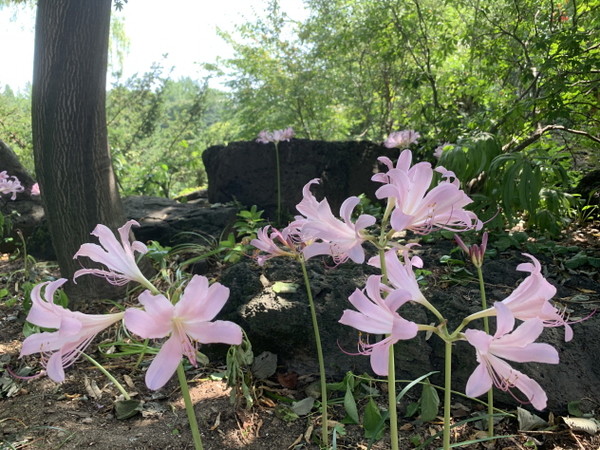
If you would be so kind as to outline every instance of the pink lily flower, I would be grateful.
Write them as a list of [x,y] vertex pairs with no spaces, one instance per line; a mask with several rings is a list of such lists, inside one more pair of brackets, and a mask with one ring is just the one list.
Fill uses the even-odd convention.
[[[398,256],[398,252],[394,249],[388,250],[385,254],[385,262],[387,271],[388,281],[393,288],[405,290],[409,293],[412,301],[419,303],[426,303],[427,301],[421,291],[413,269],[413,267],[422,268],[424,263],[421,258],[417,256],[409,257],[409,248],[417,244],[409,244],[402,252],[404,263],[401,262]],[[369,265],[380,268],[381,264],[379,256],[375,256],[368,260]],[[381,286],[386,289],[385,285]]]
[[404,130],[390,133],[384,143],[385,148],[404,148],[408,147],[411,143],[416,143],[420,137],[419,133],[413,130]]
[[378,159],[390,168],[387,173],[374,175],[372,180],[386,183],[376,191],[376,196],[381,199],[386,198],[395,201],[395,208],[392,213],[390,223],[395,231],[410,230],[422,234],[426,234],[436,229],[444,229],[454,231],[465,231],[471,229],[482,229],[482,223],[473,212],[463,209],[473,201],[460,188],[454,173],[441,167],[434,169],[446,178],[429,191],[430,184],[433,178],[433,170],[430,164],[426,162],[419,163],[409,168],[412,157],[410,150],[404,150],[400,156],[395,169],[387,157]]
[[[289,226],[280,231],[268,225],[261,229],[257,233],[257,238],[251,240],[250,244],[267,255],[259,254],[256,258],[259,266],[263,266],[266,261],[274,257],[284,256],[295,257],[299,254],[299,246],[297,232],[293,227]],[[271,234],[268,230],[272,230]]]
[[79,250],[74,256],[74,258],[85,256],[98,263],[105,265],[107,269],[81,269],[75,272],[74,280],[82,275],[89,274],[105,278],[111,284],[120,286],[132,281],[137,282],[150,289],[155,290],[153,286],[143,275],[137,264],[134,252],[145,254],[148,250],[145,244],[139,241],[128,242],[132,225],[140,226],[135,220],[130,220],[118,229],[121,242],[119,243],[110,229],[102,224],[98,224],[91,234],[99,238],[100,245],[89,243],[82,244]]
[[513,330],[515,320],[509,309],[504,304],[497,304],[497,329],[495,335],[491,336],[480,330],[467,329],[464,333],[467,341],[475,347],[477,359],[479,364],[466,383],[466,394],[470,397],[477,397],[487,392],[494,385],[501,390],[510,392],[511,388],[515,387],[525,395],[532,406],[539,410],[543,410],[547,403],[547,395],[537,382],[526,375],[512,368],[505,360],[520,362],[536,362],[554,364],[558,364],[559,358],[557,350],[549,344],[541,343],[534,343],[544,329],[542,321],[538,319],[529,319]]
[[[65,378],[64,369],[73,364],[98,333],[122,319],[125,313],[93,315],[75,312],[54,303],[53,299],[55,291],[68,280],[63,278],[54,281],[41,283],[35,286],[31,293],[32,306],[26,319],[30,323],[44,328],[57,329],[53,332],[42,332],[30,335],[23,341],[20,357],[37,353],[42,353],[42,362],[49,377],[56,382],[63,382]],[[43,298],[41,292],[45,286]]]
[[547,281],[541,273],[541,264],[534,256],[524,253],[523,255],[529,257],[533,263],[523,263],[517,266],[517,270],[531,273],[509,296],[500,302],[496,302],[494,306],[495,309],[500,303],[506,306],[511,312],[515,318],[523,321],[535,318],[540,319],[545,327],[556,327],[565,325],[565,341],[567,342],[573,339],[573,330],[565,318],[563,313],[550,303],[550,299],[556,294],[556,288]]
[[303,199],[297,206],[297,210],[304,216],[297,216],[295,221],[290,225],[299,229],[302,241],[308,244],[303,250],[304,257],[308,259],[317,255],[331,255],[336,263],[342,263],[349,258],[359,264],[364,262],[365,256],[362,244],[366,239],[362,232],[366,228],[376,223],[375,217],[365,214],[359,216],[355,223],[352,222],[351,217],[353,211],[360,201],[358,197],[350,197],[343,202],[340,209],[340,215],[344,221],[337,219],[333,214],[326,198],[319,203],[310,191],[311,185],[319,183],[319,179],[313,179],[306,184],[303,189]]
[[11,200],[15,200],[17,193],[23,192],[24,188],[21,184],[17,177],[13,176],[9,176],[5,170],[0,173],[0,194],[11,195]]
[[366,285],[366,294],[357,288],[354,293],[350,295],[349,300],[358,311],[350,310],[345,310],[339,322],[366,333],[375,334],[384,334],[388,336],[377,343],[371,344],[361,341],[359,342],[360,354],[369,355],[372,369],[377,374],[383,376],[388,375],[389,363],[389,347],[400,340],[414,339],[418,331],[418,325],[403,318],[396,312],[402,305],[411,300],[410,295],[407,291],[399,289],[391,291],[385,299],[381,296],[381,276],[372,275],[368,279]]
[[266,130],[260,131],[256,142],[266,144],[271,142],[278,143],[284,141],[288,141],[295,135],[294,130],[290,127],[286,128],[288,129],[276,130],[270,132]]
[[183,356],[187,357],[192,365],[196,367],[196,343],[223,343],[238,346],[242,341],[242,330],[239,325],[229,321],[211,321],[223,307],[229,296],[229,289],[217,282],[210,286],[207,277],[195,275],[187,285],[179,301],[174,306],[163,294],[153,295],[146,290],[138,297],[145,310],[130,308],[125,311],[125,324],[128,329],[143,338],[157,339],[169,336],[152,362],[146,374],[145,381],[149,389],[156,390],[165,385],[175,372]]

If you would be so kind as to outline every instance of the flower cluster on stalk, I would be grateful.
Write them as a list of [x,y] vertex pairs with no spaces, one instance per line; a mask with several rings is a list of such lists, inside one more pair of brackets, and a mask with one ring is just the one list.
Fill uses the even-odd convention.
[[106,268],[85,268],[76,272],[74,278],[88,274],[102,277],[114,285],[123,285],[129,282],[138,283],[146,288],[138,297],[141,308],[128,308],[123,313],[92,315],[70,310],[54,303],[54,292],[68,280],[62,279],[37,285],[31,292],[32,306],[26,320],[37,326],[57,331],[35,333],[25,339],[20,356],[40,353],[47,375],[56,382],[63,382],[65,377],[64,369],[74,363],[97,334],[122,319],[129,331],[143,338],[156,339],[167,338],[146,373],[146,385],[155,391],[165,385],[175,372],[183,356],[187,357],[192,365],[196,367],[196,352],[198,343],[222,343],[238,345],[242,342],[242,330],[237,324],[227,321],[213,321],[228,299],[229,289],[218,283],[210,285],[206,277],[195,275],[188,283],[181,297],[174,303],[158,291],[142,273],[136,262],[135,253],[144,254],[149,250],[139,241],[130,242],[131,227],[140,225],[132,219],[118,230],[120,243],[108,227],[100,224],[91,233],[99,239],[100,245],[88,243],[82,245],[75,258],[86,257]]
[[11,200],[15,200],[17,194],[23,192],[24,188],[20,182],[17,177],[8,175],[7,171],[0,171],[0,195],[10,195]]
[[259,143],[267,144],[268,143],[277,143],[285,141],[289,141],[294,135],[294,131],[291,127],[287,127],[289,128],[278,130],[270,131],[264,130],[260,132],[256,140]]
[[[302,200],[297,206],[300,215],[283,231],[264,228],[252,244],[263,253],[257,256],[261,266],[269,258],[302,254],[306,259],[319,255],[329,255],[338,264],[350,259],[358,264],[365,261],[364,243],[371,242],[380,251],[380,255],[369,259],[368,263],[383,270],[385,277],[374,275],[368,277],[365,290],[357,289],[348,299],[357,310],[345,309],[340,322],[368,334],[385,336],[378,342],[369,342],[360,335],[358,353],[370,356],[372,370],[380,376],[388,373],[388,350],[396,341],[414,338],[419,330],[433,331],[445,339],[464,340],[473,346],[479,364],[466,385],[467,396],[480,396],[493,386],[505,391],[520,390],[536,409],[545,409],[547,398],[538,383],[510,366],[506,361],[558,363],[558,352],[548,344],[534,343],[546,326],[565,326],[565,340],[572,339],[572,330],[560,311],[549,302],[557,290],[541,275],[541,266],[534,257],[527,255],[533,262],[518,265],[517,270],[530,272],[529,276],[505,299],[490,308],[472,316],[455,332],[439,331],[447,326],[440,313],[425,298],[416,279],[414,268],[421,268],[424,262],[417,256],[411,256],[412,244],[403,247],[389,241],[396,232],[411,231],[417,234],[427,234],[439,229],[460,232],[482,229],[483,223],[474,213],[464,208],[473,202],[462,189],[454,173],[442,167],[433,168],[428,162],[412,163],[412,151],[403,149],[395,164],[387,156],[378,159],[387,170],[373,175],[372,180],[381,184],[376,193],[377,198],[387,201],[388,207],[376,237],[369,229],[377,223],[375,217],[364,214],[353,220],[352,213],[359,202],[357,197],[349,197],[342,205],[339,218],[334,216],[326,198],[318,202],[309,189],[320,180],[311,180],[304,187]],[[427,308],[441,321],[438,327],[417,324],[401,317],[401,306],[412,301]],[[496,315],[496,330],[493,335],[474,329],[461,330],[470,320]],[[410,130],[391,134],[386,142],[387,147],[405,147],[417,141],[419,134]],[[482,265],[487,243],[486,233],[482,245],[468,247],[458,238],[458,243],[478,268]],[[442,180],[432,186],[436,171]],[[515,320],[522,322],[515,327]]]

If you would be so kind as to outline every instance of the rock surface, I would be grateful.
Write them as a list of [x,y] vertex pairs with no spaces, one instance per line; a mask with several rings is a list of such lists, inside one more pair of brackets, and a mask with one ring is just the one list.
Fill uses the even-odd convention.
[[[330,142],[299,139],[279,143],[282,190],[282,211],[292,216],[297,214],[295,207],[301,199],[303,186],[313,178],[321,178],[322,182],[320,189],[314,189],[317,197],[326,196],[334,212],[338,211],[341,204],[347,197],[364,193],[372,198],[379,185],[371,181],[372,174],[378,171],[377,157],[382,156],[397,156],[399,152],[395,149],[388,149],[372,142]],[[202,156],[208,179],[208,199],[210,203],[236,201],[247,206],[256,205],[265,211],[265,217],[273,218],[276,210],[276,169],[274,144],[260,144],[253,141],[232,142],[226,146],[213,146],[204,151]]]
[[[196,238],[183,232],[193,232],[209,238],[217,238],[230,227],[235,220],[238,210],[235,206],[208,205],[204,197],[185,203],[161,197],[136,196],[124,198],[123,202],[126,218],[138,221],[141,226],[133,229],[136,239],[144,242],[155,240],[166,246],[170,246],[184,242],[194,242]],[[28,241],[28,250],[34,257],[50,260],[55,259],[54,253],[45,221],[44,211],[40,199],[33,197],[24,197],[6,204],[2,213],[9,216],[13,224],[13,230],[20,230]],[[0,248],[4,252],[14,250],[14,243],[9,243]],[[16,234],[12,237],[17,238]]]

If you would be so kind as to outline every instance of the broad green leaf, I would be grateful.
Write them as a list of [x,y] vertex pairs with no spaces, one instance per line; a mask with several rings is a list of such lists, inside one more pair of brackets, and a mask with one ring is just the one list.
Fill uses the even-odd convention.
[[420,400],[421,418],[424,422],[433,421],[437,416],[439,408],[440,400],[436,390],[429,382],[428,378],[423,386],[421,398]]
[[350,385],[347,385],[346,392],[344,398],[344,406],[347,416],[345,420],[346,423],[350,423],[359,424],[359,417],[356,402],[354,396],[350,387]]
[[371,396],[365,408],[363,420],[363,426],[366,438],[372,441],[380,440],[384,434],[386,418],[381,413],[377,405]]

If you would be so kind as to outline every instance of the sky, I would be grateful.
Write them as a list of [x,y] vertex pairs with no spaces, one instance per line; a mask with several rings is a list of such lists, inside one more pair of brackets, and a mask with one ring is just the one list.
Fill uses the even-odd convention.
[[[202,73],[198,63],[215,62],[217,57],[227,58],[233,56],[233,51],[217,34],[217,28],[233,32],[235,25],[254,20],[267,6],[269,0],[220,0],[216,1],[198,0],[129,0],[121,12],[113,10],[113,14],[123,17],[127,36],[130,41],[129,53],[124,62],[123,73],[125,78],[137,73],[141,74],[149,70],[153,62],[163,62],[165,67],[176,66],[170,77],[176,79],[186,76],[201,80]],[[0,71],[0,91],[8,84],[14,91],[21,91],[31,82],[33,63],[35,8],[15,6],[0,9],[0,60],[2,64]],[[281,6],[293,19],[300,20],[306,16],[301,0],[280,0]],[[162,54],[168,54],[168,58],[163,61]]]

